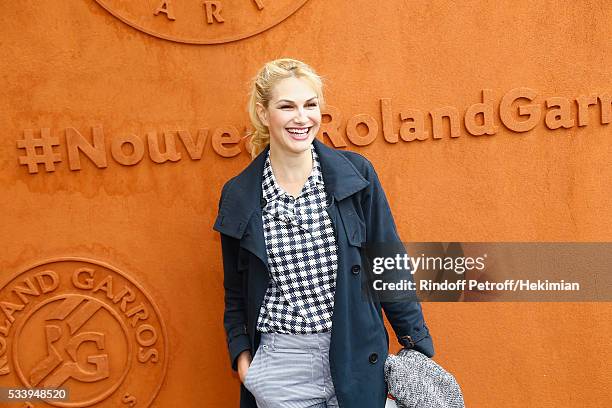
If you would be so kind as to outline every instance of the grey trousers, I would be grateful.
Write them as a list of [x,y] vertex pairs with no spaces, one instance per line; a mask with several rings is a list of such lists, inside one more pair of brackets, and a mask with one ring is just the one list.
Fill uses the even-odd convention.
[[338,407],[329,366],[329,348],[331,337],[331,332],[311,334],[296,334],[262,333],[260,345],[245,376],[244,385],[255,397],[258,408],[327,408]]

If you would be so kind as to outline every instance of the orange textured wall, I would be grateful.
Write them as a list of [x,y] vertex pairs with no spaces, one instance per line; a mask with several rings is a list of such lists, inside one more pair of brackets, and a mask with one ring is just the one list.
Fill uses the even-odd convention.
[[[75,397],[96,406],[235,407],[238,400],[238,377],[229,368],[222,324],[223,299],[219,236],[211,229],[222,184],[249,162],[242,144],[236,144],[248,122],[245,107],[248,80],[266,60],[286,56],[306,60],[326,78],[328,109],[325,142],[366,155],[376,166],[388,195],[401,236],[408,241],[612,241],[612,127],[611,123],[612,7],[609,2],[447,1],[334,2],[319,0],[229,2],[125,2],[110,0],[24,0],[3,3],[0,42],[1,209],[0,284],[0,386],[18,386],[36,366],[43,373],[50,365],[37,365],[47,352],[42,332],[46,313],[91,310],[81,324],[104,341],[110,364],[105,379],[89,382],[70,379]],[[612,399],[609,362],[612,309],[609,303],[428,303],[423,305],[437,348],[436,360],[458,378],[468,407],[607,407]],[[28,141],[44,138],[50,144],[27,151]],[[440,121],[435,118],[444,113],[456,115],[456,122]],[[90,354],[100,350],[92,340],[85,346]],[[482,107],[485,121],[469,118]],[[410,133],[410,117],[418,129]]]

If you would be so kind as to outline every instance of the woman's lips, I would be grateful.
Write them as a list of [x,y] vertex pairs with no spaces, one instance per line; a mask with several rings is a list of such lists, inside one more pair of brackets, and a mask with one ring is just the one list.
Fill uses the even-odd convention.
[[305,140],[308,138],[310,131],[311,127],[307,127],[309,128],[291,128],[294,129],[307,129],[306,132],[299,133],[295,132],[295,133],[290,131],[287,128],[285,129],[292,139],[300,141]]

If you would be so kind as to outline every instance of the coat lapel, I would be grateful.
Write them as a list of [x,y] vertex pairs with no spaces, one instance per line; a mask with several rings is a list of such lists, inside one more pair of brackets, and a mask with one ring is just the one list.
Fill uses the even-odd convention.
[[241,173],[230,181],[220,203],[219,212],[213,228],[219,232],[233,237],[240,240],[240,246],[255,254],[267,268],[267,253],[263,234],[262,211],[262,180],[265,161],[269,146],[267,146]]
[[[268,264],[262,221],[262,186],[263,170],[269,147],[267,146],[241,173],[230,181],[226,188],[221,201],[218,215],[213,228],[219,232],[240,240],[240,246],[249,251],[259,258],[267,268]],[[326,191],[339,202],[366,187],[369,183],[343,154],[315,139],[313,143],[319,158]]]
[[347,157],[335,149],[328,147],[317,139],[313,141],[316,151],[319,156],[320,163],[326,190],[329,195],[333,195],[338,202],[368,186],[369,182],[363,177]]

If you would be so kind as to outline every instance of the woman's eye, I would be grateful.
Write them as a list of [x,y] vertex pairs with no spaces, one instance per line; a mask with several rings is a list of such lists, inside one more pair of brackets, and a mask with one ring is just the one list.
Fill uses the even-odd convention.
[[317,105],[316,103],[312,103],[307,105],[308,107],[312,107],[313,108],[317,106]]
[[288,109],[292,107],[288,105],[287,105],[283,106],[281,106],[280,109]]

